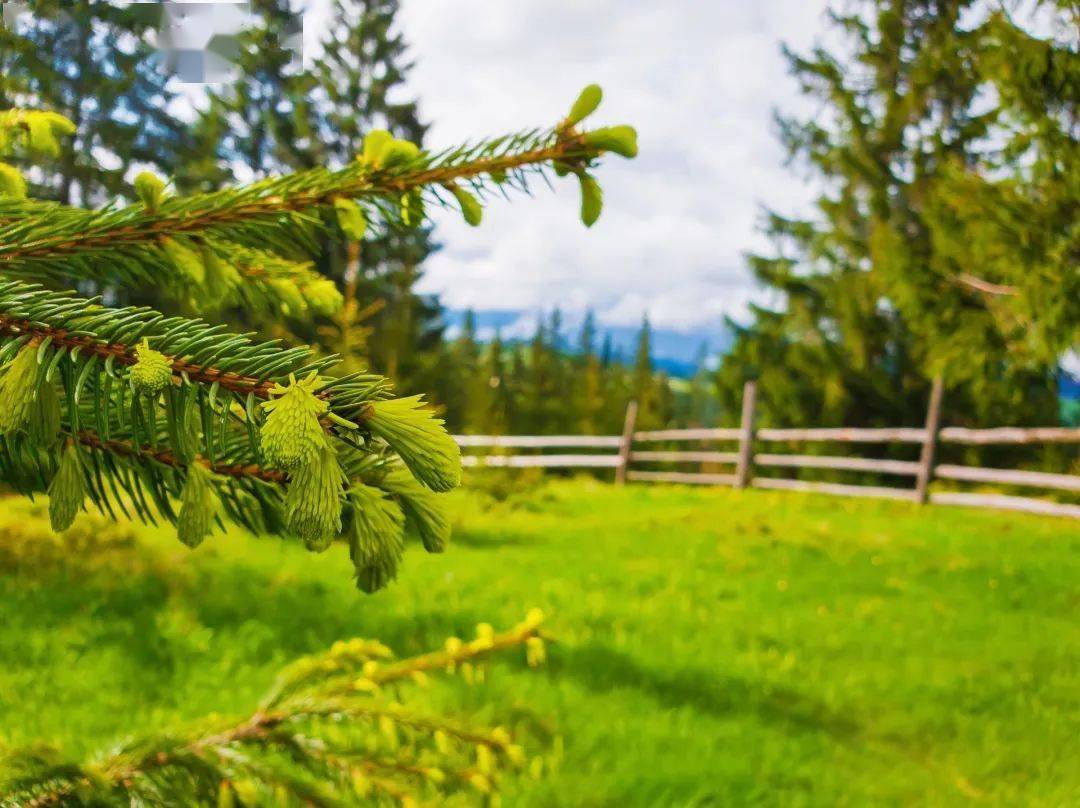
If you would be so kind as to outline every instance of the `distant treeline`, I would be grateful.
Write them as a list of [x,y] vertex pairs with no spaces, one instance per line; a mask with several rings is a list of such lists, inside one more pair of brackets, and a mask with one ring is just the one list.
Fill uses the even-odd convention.
[[467,311],[460,334],[433,356],[435,395],[453,432],[483,434],[617,434],[621,431],[628,401],[639,401],[638,426],[644,429],[673,425],[689,426],[707,424],[717,419],[713,375],[702,366],[692,379],[672,379],[654,368],[651,356],[651,329],[647,317],[642,324],[633,358],[627,362],[614,351],[610,338],[600,338],[592,313],[587,314],[579,333],[571,341],[565,337],[559,310],[538,321],[534,336],[528,341],[505,341],[498,335],[484,343],[478,339],[475,316]]

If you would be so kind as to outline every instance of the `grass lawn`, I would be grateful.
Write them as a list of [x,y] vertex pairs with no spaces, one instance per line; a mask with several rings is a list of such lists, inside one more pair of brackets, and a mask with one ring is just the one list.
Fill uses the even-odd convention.
[[[558,639],[547,667],[533,672],[516,655],[492,667],[486,684],[470,690],[457,681],[435,686],[430,698],[461,707],[487,701],[490,717],[528,706],[559,732],[564,749],[553,778],[505,797],[512,806],[853,805],[1080,805],[1080,523],[1031,516],[773,492],[610,486],[589,481],[553,482],[499,504],[474,491],[453,494],[458,523],[454,546],[441,558],[411,547],[398,584],[370,598],[354,591],[343,547],[315,557],[290,544],[235,535],[216,537],[192,554],[162,531],[142,530],[131,547],[123,530],[89,534],[97,550],[69,550],[61,566],[46,558],[0,562],[0,738],[16,745],[44,739],[83,756],[129,733],[208,713],[248,713],[281,664],[349,636],[377,636],[403,654],[440,646],[447,635],[471,636],[476,622],[508,626],[539,605]],[[26,507],[9,504],[0,546],[25,522]]]

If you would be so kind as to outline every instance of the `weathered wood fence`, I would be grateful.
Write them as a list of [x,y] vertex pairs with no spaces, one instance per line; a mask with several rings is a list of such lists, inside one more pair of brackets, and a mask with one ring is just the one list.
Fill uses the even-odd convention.
[[[1067,443],[1080,445],[1080,428],[1013,428],[972,429],[940,426],[942,386],[939,380],[933,386],[924,426],[908,428],[818,428],[784,429],[755,427],[756,383],[745,384],[740,427],[636,431],[637,403],[628,406],[622,435],[602,436],[457,436],[462,449],[512,450],[529,449],[571,449],[575,453],[537,454],[466,454],[463,459],[465,466],[575,468],[613,468],[616,482],[661,482],[807,491],[836,495],[882,497],[924,503],[998,508],[1080,518],[1080,505],[1009,494],[929,490],[934,479],[1073,492],[1080,492],[1080,475],[935,463],[939,444],[965,444],[970,445]],[[918,461],[859,457],[755,452],[758,444],[823,442],[920,445]],[[754,468],[817,469],[873,473],[914,479],[913,487],[874,486],[756,476]],[[648,444],[681,442],[734,444],[733,450],[650,450]],[[652,463],[732,466],[732,473],[647,470]],[[608,450],[584,453],[580,450]]]

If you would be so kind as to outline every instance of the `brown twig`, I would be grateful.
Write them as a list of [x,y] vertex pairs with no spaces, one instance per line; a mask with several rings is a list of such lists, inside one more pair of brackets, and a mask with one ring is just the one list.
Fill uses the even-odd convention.
[[1015,296],[1020,293],[1017,287],[1008,285],[997,284],[967,273],[964,273],[958,276],[959,282],[980,292],[995,296]]
[[[76,436],[80,443],[90,448],[114,453],[130,457],[138,456],[179,469],[187,468],[186,464],[171,451],[148,446],[136,446],[128,441],[104,439],[95,432],[88,430],[82,430]],[[256,464],[246,463],[214,463],[201,459],[195,462],[200,462],[216,474],[238,478],[255,478],[280,485],[286,481],[285,473],[277,470],[267,469]]]

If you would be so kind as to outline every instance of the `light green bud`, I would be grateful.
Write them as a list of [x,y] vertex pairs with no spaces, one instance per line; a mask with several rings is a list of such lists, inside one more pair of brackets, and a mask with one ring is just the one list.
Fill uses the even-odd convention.
[[401,217],[404,224],[409,227],[415,227],[420,225],[423,221],[425,217],[425,206],[421,190],[413,190],[402,195],[401,200]]
[[354,484],[349,490],[347,498],[346,522],[344,533],[348,537],[351,558],[354,565],[358,588],[369,594],[383,588],[396,578],[399,563],[404,551],[403,529],[404,525],[404,516],[399,505],[378,489],[361,484]]
[[27,195],[27,183],[21,173],[14,167],[5,163],[0,163],[0,197],[7,197],[17,199],[25,199]]
[[176,523],[177,535],[181,542],[191,548],[198,547],[213,530],[214,520],[220,508],[220,502],[214,484],[214,474],[200,462],[193,462],[187,468],[187,477],[181,495],[181,507]]
[[479,201],[472,193],[458,185],[452,185],[448,188],[454,195],[460,206],[463,218],[471,226],[476,227],[481,224],[483,211],[482,207]]
[[386,441],[402,459],[418,480],[433,491],[448,491],[460,484],[461,472],[460,450],[456,442],[445,429],[443,420],[437,418],[418,395],[413,397],[371,402],[371,413],[365,420],[372,433]]
[[634,158],[638,155],[637,136],[636,130],[630,126],[623,125],[598,129],[583,134],[583,141],[585,145],[618,154],[626,158]]
[[334,538],[341,529],[342,497],[347,479],[342,470],[336,454],[327,437],[323,433],[320,446],[311,460],[296,467],[289,474],[290,478],[284,504],[286,528],[304,541],[306,547],[313,552],[322,552],[328,549]]
[[601,87],[595,83],[584,88],[575,102],[565,122],[566,127],[574,126],[593,113],[601,103],[603,95]]
[[57,136],[67,136],[76,133],[76,127],[71,121],[63,116],[53,112],[47,111],[28,110],[23,113],[23,123],[28,131],[28,146],[31,151],[47,156],[55,157],[60,154],[61,146]]
[[405,515],[419,535],[426,550],[431,553],[440,553],[444,551],[449,541],[451,533],[451,524],[440,496],[420,485],[407,469],[399,466],[390,470],[379,483],[379,487],[395,496],[398,500]]
[[172,379],[172,364],[168,357],[160,352],[149,347],[148,340],[144,339],[142,344],[135,348],[136,363],[130,368],[129,377],[132,384],[137,392],[153,396],[165,389]]
[[29,420],[29,432],[32,440],[37,446],[50,447],[57,441],[60,433],[62,418],[60,404],[54,382],[44,381],[37,392],[36,404],[31,408]]
[[205,270],[205,286],[209,299],[207,308],[217,308],[229,304],[234,298],[235,290],[243,283],[240,274],[232,264],[225,261],[212,248],[204,247],[202,251],[202,257]]
[[333,200],[338,225],[344,234],[355,241],[362,241],[367,228],[367,220],[362,209],[355,200],[340,197]]
[[39,115],[30,115],[26,120],[28,132],[28,145],[31,150],[39,154],[52,157],[59,156],[61,149],[60,144],[54,133],[53,127],[50,121]]
[[48,488],[50,521],[53,531],[60,532],[66,530],[72,525],[83,503],[85,496],[85,480],[79,448],[71,442],[63,451],[58,469]]
[[409,141],[401,139],[393,139],[384,149],[380,157],[381,168],[391,168],[410,163],[418,159],[421,153],[417,145]]
[[366,164],[373,168],[379,168],[381,164],[381,157],[384,150],[393,140],[393,136],[388,130],[376,129],[367,133],[363,142],[363,152],[360,159]]
[[344,297],[333,281],[327,278],[320,278],[303,285],[301,292],[308,306],[313,313],[324,316],[331,316],[340,311],[344,304]]
[[134,180],[134,188],[140,200],[151,213],[156,211],[164,197],[166,183],[152,172],[145,171],[138,174]]
[[589,174],[582,171],[579,175],[581,194],[581,220],[587,227],[591,227],[598,219],[601,213],[603,205],[603,194],[599,183]]
[[295,281],[287,278],[279,278],[268,281],[268,288],[272,291],[284,313],[296,317],[302,314],[306,306],[305,298]]
[[326,436],[320,419],[329,409],[328,403],[315,395],[314,390],[320,385],[317,376],[313,374],[298,382],[292,376],[288,387],[277,385],[270,392],[275,397],[261,405],[268,415],[260,430],[260,441],[263,455],[267,462],[274,467],[289,470],[313,461],[326,444]]
[[16,356],[7,366],[0,378],[0,434],[10,436],[28,425],[35,402],[38,370],[38,346],[28,343],[21,348]]
[[163,237],[160,242],[161,248],[174,266],[186,279],[199,286],[203,285],[205,281],[206,271],[200,254],[188,245],[170,237]]

